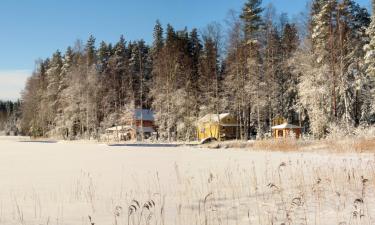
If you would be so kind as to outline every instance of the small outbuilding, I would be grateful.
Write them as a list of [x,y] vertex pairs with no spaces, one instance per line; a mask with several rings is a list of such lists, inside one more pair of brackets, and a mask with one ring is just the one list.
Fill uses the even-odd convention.
[[208,114],[197,121],[197,135],[199,141],[203,140],[207,138],[213,138],[217,140],[222,140],[220,141],[226,140],[235,139],[238,126],[236,117],[229,113],[225,113],[221,114]]
[[290,136],[294,136],[297,138],[301,138],[302,132],[302,127],[286,123],[283,123],[283,124],[275,126],[272,127],[272,132],[274,137],[277,138],[285,138]]
[[151,110],[147,109],[133,109],[135,110],[130,110],[125,113],[122,118],[121,125],[112,127],[106,129],[106,136],[105,136],[108,140],[121,141],[140,140],[143,133],[143,138],[147,139],[153,136],[156,132],[156,127],[154,121],[154,114]]

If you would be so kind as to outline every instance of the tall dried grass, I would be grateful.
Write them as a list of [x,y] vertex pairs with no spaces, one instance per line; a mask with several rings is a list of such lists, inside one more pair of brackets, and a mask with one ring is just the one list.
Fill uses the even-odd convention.
[[[175,163],[175,173],[165,180],[160,179],[158,175],[147,177],[144,182],[138,183],[129,179],[124,187],[113,187],[114,192],[103,192],[103,184],[96,182],[97,175],[83,172],[82,176],[75,182],[70,193],[60,192],[57,198],[49,199],[40,195],[42,208],[52,205],[48,200],[59,206],[65,194],[72,197],[65,204],[78,203],[79,207],[76,213],[88,211],[89,214],[82,215],[82,221],[74,223],[64,210],[55,217],[47,211],[33,220],[31,216],[26,209],[31,206],[32,200],[27,197],[20,196],[14,200],[14,219],[3,215],[4,224],[86,224],[90,225],[103,224],[128,225],[213,225],[236,224],[240,225],[309,224],[375,224],[375,194],[375,164],[374,159],[352,161],[336,159],[334,163],[315,161],[308,158],[295,158],[284,161],[280,160],[265,161],[262,167],[252,161],[247,165],[239,165],[236,161],[216,168],[211,167],[193,175]],[[261,142],[260,147],[265,148],[279,143]],[[285,147],[290,148],[290,143],[286,143]]]
[[287,138],[283,139],[278,139],[260,140],[255,142],[252,148],[255,150],[259,150],[276,151],[281,151],[285,152],[292,151],[296,151],[300,150],[302,145],[301,146],[302,141],[300,141],[294,138]]
[[238,149],[243,149],[259,151],[281,151],[285,152],[296,151],[302,150],[302,149],[307,147],[312,142],[304,140],[301,140],[291,137],[283,139],[282,138],[278,139],[268,139],[252,141],[247,142],[243,141],[236,141],[216,142],[212,143],[202,146],[213,149],[218,149],[222,148],[227,149],[227,148]]
[[211,149],[228,149],[226,148],[235,149],[244,149],[252,151],[279,151],[284,152],[303,151],[305,152],[320,151],[338,153],[350,153],[348,152],[364,153],[375,152],[375,137],[349,136],[344,138],[338,139],[334,139],[330,138],[319,140],[311,140],[290,138],[280,139],[267,139],[248,142],[240,141],[216,142],[208,144],[203,146]]

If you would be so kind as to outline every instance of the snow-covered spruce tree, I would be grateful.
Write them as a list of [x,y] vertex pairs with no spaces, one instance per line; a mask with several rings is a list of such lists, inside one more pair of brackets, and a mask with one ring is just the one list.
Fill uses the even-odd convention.
[[353,126],[358,126],[361,119],[361,109],[367,99],[368,85],[369,83],[364,70],[363,60],[364,54],[363,47],[366,41],[366,36],[365,31],[369,24],[370,20],[369,15],[366,9],[361,7],[355,2],[351,0],[346,0],[338,3],[337,16],[337,31],[336,38],[337,42],[336,46],[337,52],[336,56],[337,58],[337,75],[338,79],[337,86],[337,91],[338,95],[337,102],[338,103],[337,107],[338,111],[337,116],[338,122],[342,124],[347,130],[347,132],[351,132]]
[[56,128],[56,121],[57,111],[59,107],[59,95],[61,88],[60,86],[61,82],[61,71],[63,62],[62,61],[62,57],[60,52],[56,51],[53,55],[51,60],[49,63],[49,68],[46,73],[47,73],[47,80],[48,84],[47,86],[45,98],[42,104],[49,107],[44,107],[47,113],[46,118],[48,125],[48,130],[49,136],[56,136],[55,126]]
[[0,133],[5,132],[5,134],[18,135],[20,130],[19,127],[19,122],[20,116],[19,112],[20,108],[20,103],[19,101],[15,102],[9,101],[1,101],[0,99]]
[[365,52],[364,61],[365,70],[366,76],[368,83],[367,89],[368,91],[366,96],[365,94],[365,100],[364,104],[362,108],[362,120],[366,121],[366,122],[370,123],[374,122],[372,116],[375,111],[375,82],[375,13],[375,0],[372,0],[372,13],[371,22],[369,26],[366,31],[368,38],[368,43],[364,47]]
[[[100,104],[102,108],[102,112],[103,118],[101,122],[103,127],[108,127],[118,125],[118,121],[121,113],[122,107],[127,101],[131,101],[132,97],[131,78],[129,72],[129,59],[130,55],[129,50],[126,46],[125,38],[121,36],[117,43],[112,47],[108,45],[106,49],[102,49],[102,60],[106,60],[108,56],[108,65],[104,67],[101,73],[100,77],[100,82],[102,86],[102,99]],[[129,42],[129,49],[133,45]]]
[[296,124],[302,124],[300,116],[296,110],[296,106],[298,101],[298,76],[294,76],[292,72],[292,68],[288,62],[296,51],[298,49],[299,43],[298,31],[296,25],[287,22],[282,26],[281,45],[281,62],[282,60],[281,69],[281,73],[279,79],[279,91],[281,94],[281,99],[279,100],[281,107],[281,115],[288,119],[291,123]]
[[336,60],[335,30],[334,23],[336,14],[337,0],[326,0],[328,1],[317,0],[315,3],[318,10],[312,16],[311,26],[312,26],[311,34],[312,46],[314,54],[317,56],[317,62],[321,65],[327,65],[330,71],[330,75],[326,77],[327,83],[330,87],[329,87],[331,95],[329,99],[331,105],[331,109],[329,111],[330,120],[334,120],[337,115],[337,81]]
[[64,80],[67,81],[66,88],[64,88],[61,97],[64,104],[63,112],[63,116],[61,124],[62,128],[60,134],[66,137],[73,138],[77,137],[82,138],[90,138],[96,131],[98,125],[97,118],[97,91],[101,89],[96,80],[97,76],[95,67],[96,57],[95,40],[92,36],[87,42],[83,49],[80,42],[77,43],[73,52],[68,51],[64,62],[62,74],[64,74]]
[[336,2],[332,0],[325,1],[319,0],[315,0],[312,5],[312,12],[310,24],[310,36],[305,40],[303,44],[291,60],[289,65],[293,66],[294,76],[299,77],[298,92],[298,102],[297,107],[300,114],[307,110],[310,124],[310,130],[316,138],[320,138],[324,136],[331,118],[334,102],[332,87],[334,87],[332,80],[332,71],[330,68],[330,45],[328,45],[330,39],[332,28],[331,26],[333,11],[332,5]]
[[74,64],[73,59],[74,61],[74,53],[72,48],[68,47],[63,58],[62,62],[62,66],[60,76],[60,80],[58,94],[57,99],[58,97],[57,113],[55,119],[55,130],[61,137],[65,139],[69,137],[70,128],[67,124],[68,120],[66,113],[66,110],[70,103],[69,100],[69,95],[66,91],[69,85],[69,74]]

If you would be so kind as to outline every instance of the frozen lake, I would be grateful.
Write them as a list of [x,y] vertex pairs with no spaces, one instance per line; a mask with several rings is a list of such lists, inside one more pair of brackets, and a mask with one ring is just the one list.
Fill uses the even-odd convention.
[[89,224],[91,218],[91,223],[100,224],[274,224],[288,223],[295,224],[336,224],[360,220],[370,224],[375,223],[374,186],[374,156],[370,154],[290,153],[254,152],[239,150],[211,150],[192,147],[134,147],[117,146],[113,147],[101,144],[66,143],[52,142],[30,142],[26,139],[0,137],[0,224]]

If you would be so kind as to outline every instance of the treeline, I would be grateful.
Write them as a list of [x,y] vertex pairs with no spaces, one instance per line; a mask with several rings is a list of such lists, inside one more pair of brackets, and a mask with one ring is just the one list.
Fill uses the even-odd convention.
[[355,127],[371,125],[374,121],[375,33],[375,21],[371,23],[370,14],[353,0],[316,0],[312,2],[310,14],[306,20],[298,24],[291,22],[286,14],[277,16],[272,6],[262,8],[261,0],[248,0],[239,14],[232,12],[226,29],[214,22],[201,30],[176,30],[170,25],[163,27],[158,21],[155,25],[152,44],[148,45],[143,41],[125,41],[124,36],[115,44],[101,42],[97,48],[93,36],[84,44],[79,41],[72,47],[68,47],[64,54],[59,51],[55,52],[52,57],[39,62],[35,71],[28,81],[22,97],[22,130],[31,136],[60,136],[66,138],[96,137],[108,127],[122,124],[124,112],[136,108],[151,108],[155,113],[160,137],[165,140],[195,140],[196,129],[195,124],[198,118],[208,113],[231,112],[237,116],[240,127],[238,134],[239,139],[261,138],[270,132],[273,117],[280,116],[287,118],[289,122],[302,125],[306,131],[319,138],[328,133],[331,126],[341,126],[348,132]]
[[0,101],[0,133],[3,132],[8,135],[18,135],[21,129],[17,126],[19,125],[21,116],[20,115],[20,102],[4,101]]

